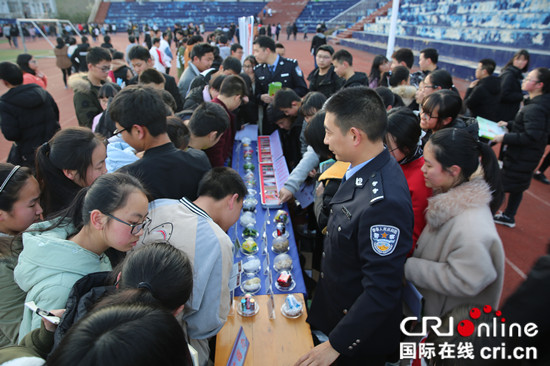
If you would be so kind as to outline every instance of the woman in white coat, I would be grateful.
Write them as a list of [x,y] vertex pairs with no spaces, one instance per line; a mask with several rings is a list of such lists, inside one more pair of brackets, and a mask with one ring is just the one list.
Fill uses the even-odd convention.
[[497,306],[502,290],[504,275],[504,250],[492,219],[492,211],[500,205],[503,196],[496,157],[488,145],[475,141],[471,135],[463,129],[449,128],[436,132],[427,143],[424,150],[425,163],[422,168],[427,186],[433,189],[434,195],[430,198],[426,212],[427,223],[418,240],[418,246],[412,257],[407,260],[405,266],[405,277],[414,284],[424,297],[424,316],[441,316],[458,305],[470,303]]

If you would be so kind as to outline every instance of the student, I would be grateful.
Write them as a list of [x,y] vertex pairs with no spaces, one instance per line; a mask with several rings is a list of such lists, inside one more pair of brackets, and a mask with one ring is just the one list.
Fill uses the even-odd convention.
[[[129,251],[136,243],[147,221],[147,197],[145,191],[137,179],[124,174],[114,173],[98,178],[88,189],[82,190],[64,213],[52,220],[33,225],[29,231],[23,235],[23,250],[14,271],[14,279],[21,288],[28,293],[24,302],[33,301],[40,307],[46,309],[58,309],[64,307],[72,287],[77,280],[88,273],[110,270],[111,264],[105,253],[106,249],[112,248],[122,252]],[[19,333],[20,340],[30,331],[40,326],[40,317],[25,309]]]
[[342,87],[344,80],[337,75],[334,71],[334,67],[332,64],[332,56],[335,52],[331,45],[325,45],[318,46],[315,56],[317,68],[312,71],[308,76],[309,87],[310,91],[317,91],[323,93],[328,98]]
[[63,340],[58,348],[48,359],[47,364],[54,366],[66,366],[78,364],[85,366],[101,365],[110,366],[125,364],[140,366],[155,364],[160,364],[168,366],[192,366],[183,331],[172,314],[164,310],[149,305],[139,304],[114,304],[94,311],[74,326]]
[[86,62],[88,65],[88,72],[75,74],[70,77],[68,83],[74,92],[73,101],[76,115],[80,126],[91,128],[95,116],[103,111],[98,99],[98,92],[101,86],[107,82],[109,72],[111,68],[111,62],[112,58],[109,51],[100,47],[94,47],[89,49],[86,55]]
[[226,161],[231,158],[233,150],[234,139],[236,132],[236,117],[233,112],[242,104],[248,103],[248,91],[244,81],[239,75],[232,75],[226,77],[223,81],[220,88],[220,92],[218,96],[211,101],[222,106],[229,118],[229,125],[226,131],[215,145],[205,151],[211,163],[212,167],[223,166]]
[[338,51],[332,56],[332,60],[334,65],[334,70],[337,75],[345,80],[342,88],[346,88],[360,86],[366,86],[369,84],[367,75],[362,72],[355,72],[353,68],[353,56],[346,50],[343,49]]
[[[154,62],[148,50],[144,47],[139,45],[132,48],[129,53],[128,56],[137,75],[129,81],[130,85],[136,84],[140,75],[146,70],[153,68]],[[183,108],[183,100],[178,90],[174,77],[163,73],[165,81],[164,89],[172,95],[177,105],[177,111],[181,111]]]
[[47,76],[38,70],[38,62],[32,55],[24,53],[17,56],[17,63],[23,72],[23,83],[24,85],[33,83],[38,85],[45,89],[46,89],[48,80]]
[[170,139],[176,148],[183,150],[188,150],[191,134],[189,129],[182,119],[176,116],[168,116],[167,119],[167,132]]
[[466,92],[464,103],[468,108],[472,117],[479,116],[494,121],[499,121],[500,112],[499,108],[501,93],[501,88],[500,79],[493,75],[496,65],[495,61],[491,59],[483,59],[479,61],[478,66],[475,71],[476,80],[471,82]]
[[267,115],[266,117],[276,125],[278,130],[284,156],[289,172],[298,164],[302,157],[302,144],[301,139],[303,127],[303,119],[287,115],[279,109],[275,108],[273,104],[270,104],[267,109]]
[[213,99],[218,97],[220,92],[221,86],[226,76],[227,75],[222,74],[216,75],[218,76],[213,76],[207,84],[203,86],[199,86],[191,89],[184,102],[184,111],[181,113],[187,115],[193,112],[199,105],[205,102],[211,102]]
[[154,38],[152,42],[153,45],[149,51],[151,59],[153,60],[153,67],[157,70],[162,73],[166,73],[168,67],[168,72],[170,66],[171,58],[164,53],[160,48],[160,42],[161,42],[159,38]]
[[190,134],[189,147],[199,150],[204,150],[213,146],[219,141],[221,137],[228,129],[230,120],[228,115],[221,105],[214,103],[201,103],[193,113],[188,123]]
[[523,49],[516,52],[513,56],[502,69],[501,75],[499,77],[501,81],[501,95],[499,111],[500,110],[499,120],[510,121],[514,119],[519,109],[524,97],[522,87],[523,73],[525,73],[529,70],[530,60],[530,55],[528,51]]
[[115,51],[113,52],[112,67],[112,74],[113,72],[112,78],[113,82],[122,87],[126,86],[129,82],[134,76],[132,70],[129,66],[124,60],[124,54],[121,52]]
[[522,89],[529,93],[529,102],[517,113],[515,121],[500,121],[499,125],[508,127],[509,132],[503,135],[496,136],[492,141],[506,145],[502,172],[504,191],[509,193],[508,201],[504,212],[495,216],[495,222],[510,227],[515,227],[515,216],[521,202],[524,191],[528,189],[534,172],[544,153],[548,140],[550,116],[550,72],[548,68],[541,67],[532,70],[523,81]]
[[187,65],[178,82],[178,88],[181,98],[185,99],[189,91],[189,87],[194,78],[204,71],[210,68],[214,59],[214,47],[206,43],[197,43],[192,47],[192,51],[190,53],[190,61]]
[[175,198],[188,197],[192,199],[196,199],[198,184],[204,173],[211,168],[209,161],[203,152],[178,150],[171,142],[166,131],[166,107],[161,97],[154,89],[145,87],[132,85],[122,90],[113,100],[110,107],[110,115],[117,128],[114,135],[119,135],[132,147],[139,152],[144,152],[142,158],[129,165],[124,166],[121,170],[139,178],[147,189],[153,199],[162,198]]
[[399,164],[402,169],[406,179],[411,197],[414,215],[413,246],[410,251],[408,256],[411,256],[416,246],[417,241],[426,224],[425,211],[428,204],[428,199],[432,194],[431,188],[426,187],[423,174],[421,169],[424,164],[423,150],[419,144],[421,135],[421,130],[418,117],[410,109],[401,107],[391,109],[388,113],[388,122],[387,133],[385,139],[387,148],[392,156]]
[[276,43],[275,46],[275,51],[280,57],[284,57],[286,52],[285,46],[281,43]]
[[58,107],[53,98],[47,91],[35,84],[23,85],[23,76],[19,67],[11,62],[1,62],[0,67],[0,81],[9,90],[0,97],[0,126],[2,133],[7,140],[14,142],[7,159],[9,163],[26,166],[34,169],[36,148],[51,138],[60,128]]
[[239,60],[241,62],[244,54],[243,47],[238,43],[234,43],[231,45],[230,52],[230,56],[235,58]]
[[56,58],[56,66],[62,71],[65,88],[67,88],[67,77],[71,75],[72,70],[71,69],[72,64],[69,57],[68,52],[69,47],[66,43],[61,37],[57,37],[56,42],[58,43],[54,49],[54,54]]
[[0,288],[2,288],[2,295],[0,299],[0,317],[2,321],[0,328],[0,348],[17,342],[20,321],[23,315],[23,309],[21,305],[24,301],[26,295],[13,280],[13,271],[22,247],[22,242],[16,236],[27,229],[32,223],[38,221],[42,212],[40,204],[40,191],[39,186],[30,169],[7,163],[0,163],[0,234],[0,282]]
[[374,57],[373,62],[371,67],[371,71],[368,77],[370,82],[368,86],[374,89],[380,86],[388,86],[387,79],[383,76],[390,71],[390,64],[387,58],[383,55],[378,55]]
[[77,46],[71,56],[71,61],[75,68],[76,72],[88,72],[88,64],[86,60],[87,58],[87,53],[90,48],[90,44],[88,42],[88,38],[85,36],[81,36],[81,44]]
[[121,89],[117,84],[109,83],[102,86],[98,92],[98,96],[101,105],[104,110],[103,112],[94,117],[92,128],[92,132],[98,133],[106,138],[110,138],[116,128],[113,121],[110,118],[108,114],[108,108],[112,99]]
[[387,121],[386,110],[380,98],[373,89],[364,87],[345,88],[327,100],[325,107],[325,142],[338,160],[351,163],[345,175],[345,179],[332,199],[320,278],[307,320],[310,325],[326,334],[329,340],[317,346],[298,360],[297,365],[308,365],[315,359],[328,365],[337,359],[344,364],[364,364],[365,360],[369,360],[369,365],[385,365],[386,355],[397,350],[400,337],[399,324],[402,318],[401,299],[404,260],[412,245],[413,214],[408,186],[402,171],[383,144]]
[[166,80],[164,74],[153,68],[148,69],[143,71],[138,77],[138,81],[139,85],[151,87],[158,90],[165,90],[165,86]]
[[[426,213],[426,226],[419,238],[415,252],[405,263],[405,277],[414,284],[423,296],[425,301],[423,313],[427,316],[441,316],[459,304],[487,304],[494,308],[498,306],[504,279],[504,252],[500,238],[492,219],[491,207],[498,207],[502,201],[499,169],[496,156],[488,145],[475,140],[472,136],[462,129],[446,128],[432,135],[424,150],[425,163],[422,168],[427,186],[433,189],[434,195],[429,201]],[[481,163],[483,173],[476,173]]]
[[36,155],[36,176],[42,192],[41,200],[45,218],[59,211],[66,208],[81,189],[90,185],[100,176],[106,173],[105,163],[106,149],[102,138],[95,134],[89,129],[81,127],[68,127],[56,133],[49,141],[38,148]]
[[189,342],[199,353],[199,365],[206,365],[209,353],[208,340],[217,334],[224,324],[228,315],[230,302],[229,279],[233,262],[232,243],[226,232],[239,218],[246,189],[241,177],[233,169],[225,167],[217,167],[205,174],[199,186],[198,198],[192,202],[184,197],[179,200],[158,200],[151,202],[149,214],[152,220],[150,227],[140,241],[140,245],[148,245],[162,238],[178,249],[186,253],[193,263],[194,273],[193,292],[190,300],[185,304],[183,318]]
[[[391,91],[402,99],[404,105],[408,107],[415,101],[416,87],[410,85],[410,72],[406,67],[402,66],[396,66],[392,71],[389,77],[389,82]],[[414,102],[414,106],[409,107],[412,109],[418,109],[418,105]]]
[[426,76],[435,71],[439,69],[438,64],[439,55],[437,49],[433,48],[426,48],[421,50],[419,56],[419,63],[420,71],[415,72],[411,74],[411,85],[418,86],[421,81],[425,79]]

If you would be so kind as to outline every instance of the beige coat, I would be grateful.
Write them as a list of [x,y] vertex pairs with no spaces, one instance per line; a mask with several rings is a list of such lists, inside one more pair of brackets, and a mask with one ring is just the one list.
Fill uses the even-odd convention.
[[54,53],[56,57],[56,66],[61,69],[66,69],[71,67],[72,63],[68,56],[68,46],[64,45],[61,49],[56,47],[54,49]]
[[497,307],[502,290],[504,275],[504,250],[496,229],[489,207],[491,196],[489,185],[481,178],[475,178],[454,188],[447,192],[430,197],[426,213],[427,225],[418,239],[418,247],[411,258],[405,262],[405,277],[414,283],[425,299],[424,315],[433,316],[441,316],[458,305],[472,303]]

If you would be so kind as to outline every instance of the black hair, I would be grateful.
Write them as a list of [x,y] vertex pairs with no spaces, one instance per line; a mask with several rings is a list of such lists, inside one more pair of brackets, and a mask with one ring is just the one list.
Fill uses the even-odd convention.
[[340,63],[347,62],[351,67],[353,64],[353,57],[350,52],[344,49],[342,49],[333,54],[332,59],[334,61],[336,61]]
[[470,179],[474,172],[478,169],[481,156],[481,162],[484,178],[490,187],[492,192],[492,199],[490,205],[491,211],[494,215],[499,208],[504,198],[504,193],[502,188],[500,170],[497,159],[495,154],[488,144],[482,142],[476,141],[472,135],[464,129],[454,128],[446,128],[436,132],[430,137],[429,142],[432,146],[433,151],[436,159],[441,165],[445,169],[455,165],[461,167],[461,175],[459,184]]
[[166,80],[163,74],[157,70],[153,68],[148,68],[141,73],[138,78],[140,84],[160,84],[164,85]]
[[88,42],[88,38],[86,36],[82,36],[81,39],[81,43],[86,43]]
[[23,75],[22,71],[19,66],[11,62],[4,61],[0,63],[0,79],[5,81],[14,86],[22,85],[23,81]]
[[292,108],[292,102],[301,102],[301,97],[292,89],[288,88],[284,88],[277,91],[274,96],[273,103],[274,108],[278,109],[287,108]]
[[520,70],[523,73],[527,72],[529,68],[530,62],[530,55],[527,49],[522,49],[518,51],[513,55],[513,56],[506,64],[503,68],[502,70],[504,70],[509,67],[513,65],[513,61],[518,58],[520,57],[524,57],[527,61],[527,62],[524,68]]
[[228,41],[227,37],[224,35],[220,35],[218,38],[218,42],[222,44],[226,44]]
[[413,111],[406,107],[399,107],[391,109],[388,113],[388,122],[387,133],[393,136],[396,147],[407,156],[407,157],[415,153],[422,131],[420,126],[419,119]]
[[106,366],[130,365],[141,366],[160,364],[167,366],[191,366],[192,364],[184,333],[178,322],[172,314],[156,307],[137,304],[115,304],[91,312],[76,324],[72,326],[57,348],[48,358],[46,365],[51,366],[67,366],[72,365],[91,366],[100,364]]
[[65,42],[62,37],[57,37],[56,40],[57,43],[56,48],[60,49],[64,47],[65,46]]
[[425,97],[421,105],[423,112],[424,112],[430,115],[438,108],[438,117],[436,125],[433,131],[439,130],[445,127],[443,124],[443,120],[449,117],[452,117],[450,124],[454,121],[461,112],[463,107],[462,99],[458,94],[451,90],[439,90]]
[[487,58],[481,60],[478,62],[482,65],[482,69],[486,70],[488,74],[488,75],[492,75],[496,67],[496,63],[493,59]]
[[258,63],[256,59],[253,55],[250,55],[248,56],[244,59],[243,64],[244,66],[244,62],[249,61],[252,65],[254,68],[257,64],[258,66]]
[[187,44],[188,46],[196,44],[204,41],[204,38],[202,36],[198,35],[192,35],[187,42]]
[[316,55],[319,51],[324,51],[328,52],[331,56],[334,54],[334,48],[332,46],[325,44],[320,46],[319,46],[316,51]]
[[101,86],[98,92],[98,98],[113,98],[121,89],[121,88],[118,84],[112,83],[105,83],[105,84]]
[[394,93],[389,88],[382,86],[380,86],[375,89],[376,93],[380,96],[386,108],[386,109],[391,106],[392,108],[397,107],[404,106],[404,103],[400,96]]
[[188,124],[189,129],[194,136],[203,137],[214,131],[218,132],[215,136],[219,136],[229,128],[229,117],[226,111],[219,105],[215,103],[201,103],[192,114]]
[[426,48],[422,50],[421,49],[420,54],[423,54],[425,59],[430,59],[433,64],[437,64],[439,55],[437,49],[433,48]]
[[455,90],[451,74],[448,71],[441,69],[432,72],[425,77],[430,79],[431,84],[435,87],[439,87],[442,89],[446,89]]
[[241,45],[238,43],[233,43],[231,46],[230,50],[231,52],[235,52],[240,49],[243,49],[242,45]]
[[128,39],[130,43],[134,43],[136,40],[135,36],[131,35],[128,37]]
[[322,93],[318,92],[309,92],[303,97],[301,106],[300,107],[300,111],[303,116],[308,116],[313,115],[322,109],[324,104],[327,100],[326,96]]
[[275,48],[280,48],[285,49],[285,46],[281,43],[277,42],[275,45]]
[[130,128],[134,125],[138,125],[146,127],[151,135],[154,137],[166,132],[166,109],[164,101],[157,91],[149,87],[145,87],[138,85],[131,85],[123,89],[113,100],[109,108],[110,117],[113,121],[118,123],[124,128]]
[[230,97],[238,95],[243,96],[243,97],[248,95],[248,90],[245,81],[238,75],[229,75],[224,78],[219,90],[220,94],[227,97]]
[[395,51],[394,51],[391,57],[393,59],[395,59],[398,63],[405,62],[406,65],[409,69],[413,67],[414,62],[414,55],[411,49],[407,48],[401,48]]
[[[20,191],[26,183],[28,179],[32,177],[32,171],[26,167],[19,167],[8,180],[0,194],[0,210],[10,213],[14,203],[18,201]],[[15,166],[10,163],[0,163],[0,185],[2,185]]]
[[387,58],[383,55],[376,55],[373,60],[370,73],[368,77],[369,80],[373,80],[377,79],[380,81],[382,76],[380,72],[379,67],[385,63],[389,62]]
[[543,83],[542,91],[544,95],[550,92],[550,71],[548,68],[544,67],[540,67],[533,70],[537,72],[537,77],[539,82]]
[[112,59],[110,51],[104,48],[100,47],[92,47],[87,51],[86,58],[86,63],[89,64],[96,65],[100,63],[102,61],[111,61]]
[[390,76],[389,81],[391,87],[396,87],[400,85],[402,81],[406,81],[409,79],[410,73],[408,68],[400,65],[393,68]]
[[223,74],[219,74],[211,79],[209,83],[209,87],[219,92],[221,88],[221,86],[223,82],[227,76]]
[[369,140],[373,142],[381,141],[384,137],[386,133],[387,120],[386,109],[382,100],[378,94],[372,89],[365,87],[354,87],[341,90],[329,98],[324,107],[327,113],[334,114],[336,124],[343,134],[346,134],[353,126],[364,132]]
[[[174,247],[168,242],[156,242],[139,248],[129,253],[113,272],[121,275],[118,283],[120,291],[126,293],[126,303],[141,303],[159,306],[170,312],[176,310],[187,302],[191,295],[193,287],[193,269],[190,261],[184,252]],[[140,283],[148,284],[140,287]]]
[[324,142],[325,134],[324,119],[325,121],[325,112],[321,110],[315,114],[307,126],[304,133],[305,139],[308,145],[312,147],[315,152],[320,158],[320,160],[326,160],[333,157],[332,153]]
[[41,199],[41,204],[44,210],[44,216],[46,217],[58,210],[66,207],[82,187],[64,175],[63,170],[75,170],[82,181],[86,181],[87,169],[92,163],[92,155],[97,146],[104,143],[102,138],[98,135],[93,133],[89,128],[81,127],[67,127],[57,132],[49,141],[38,148],[36,154],[36,177],[39,183],[42,194]]
[[190,136],[190,131],[188,127],[184,124],[182,119],[178,117],[174,116],[168,116],[167,119],[167,132],[170,139],[177,149],[185,150],[189,144]]
[[238,194],[238,200],[242,201],[244,197],[247,193],[247,189],[240,175],[234,170],[228,167],[214,167],[204,175],[199,184],[198,191],[198,196],[206,196],[218,201],[223,199],[229,195]]
[[221,65],[222,65],[224,70],[232,70],[236,75],[240,74],[242,70],[242,66],[240,60],[234,57],[228,56],[223,61]]
[[173,97],[171,93],[163,89],[162,90],[156,89],[154,89],[161,97],[165,105],[165,115],[168,117],[173,115],[177,108],[177,104],[174,97]]
[[193,46],[193,47],[190,53],[190,58],[192,61],[196,57],[200,60],[204,55],[208,53],[213,53],[214,55],[214,47],[207,43],[198,43]]
[[124,58],[124,54],[122,52],[118,51],[114,51],[112,55],[113,60],[117,59],[119,60],[123,60]]
[[159,43],[160,43],[160,38],[156,37],[152,39],[152,44]]
[[275,41],[270,37],[266,37],[268,36],[260,35],[262,36],[258,36],[254,41],[253,44],[257,45],[261,48],[268,49],[272,51],[270,52],[275,52],[276,50]]
[[104,42],[106,43],[110,43],[111,39],[112,38],[108,35],[105,35],[104,38]]
[[17,61],[16,59],[17,64],[23,72],[30,73],[28,74],[36,75],[35,71],[30,68],[29,63],[33,57],[32,55],[25,53],[17,55]]
[[147,62],[150,58],[151,60],[151,56],[148,50],[144,47],[140,45],[136,45],[131,48],[128,53],[128,59],[131,60],[141,60]]

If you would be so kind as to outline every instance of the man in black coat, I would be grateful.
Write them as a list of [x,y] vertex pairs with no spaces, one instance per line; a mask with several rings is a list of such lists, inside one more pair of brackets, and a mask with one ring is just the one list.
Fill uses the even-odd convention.
[[7,140],[14,142],[7,161],[15,165],[21,165],[34,168],[35,154],[36,148],[51,138],[60,128],[58,107],[53,98],[46,90],[36,84],[23,85],[23,74],[18,66],[10,62],[1,62],[0,67],[0,78],[2,82],[9,90],[0,97],[0,123],[2,132]]
[[406,256],[412,245],[413,215],[411,200],[407,183],[398,163],[391,157],[383,142],[386,131],[387,119],[384,104],[374,90],[364,87],[357,87],[342,90],[331,97],[325,104],[325,142],[338,161],[351,162],[342,183],[330,203],[330,212],[322,257],[320,278],[307,320],[312,327],[328,335],[328,341],[317,346],[298,360],[297,365],[322,364],[327,365],[337,360],[337,365],[384,365],[387,356],[398,349],[400,338],[400,323],[402,315],[402,281]]
[[496,65],[495,61],[491,59],[481,59],[475,72],[476,80],[470,83],[469,87],[466,92],[464,103],[469,109],[473,117],[479,116],[497,122],[499,121],[499,110],[501,86],[500,79],[493,75]]
[[[288,88],[292,89],[302,98],[308,91],[307,85],[304,79],[303,74],[296,60],[279,56],[276,52],[275,47],[275,41],[267,36],[258,36],[253,44],[253,53],[259,64],[254,68],[256,90],[255,92],[257,99],[263,103],[264,109],[273,101],[273,95],[269,95],[269,85],[274,82],[280,82],[283,88]],[[264,114],[264,120],[262,134],[269,134],[274,131],[276,127],[273,121],[267,121]]]
[[82,36],[81,40],[82,42],[74,51],[71,57],[71,60],[78,72],[88,72],[88,65],[86,61],[86,56],[90,47],[87,36]]
[[347,50],[341,49],[335,53],[332,57],[334,68],[335,73],[340,77],[344,79],[344,83],[342,88],[346,88],[362,86],[368,86],[369,82],[366,74],[362,72],[355,71],[353,67],[353,56]]
[[332,56],[335,50],[329,45],[322,45],[317,48],[316,58],[317,64],[317,68],[312,71],[308,76],[310,91],[317,91],[323,93],[328,98],[342,87],[344,80],[337,75],[334,71],[334,67],[332,64]]

